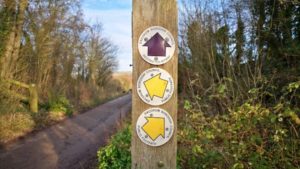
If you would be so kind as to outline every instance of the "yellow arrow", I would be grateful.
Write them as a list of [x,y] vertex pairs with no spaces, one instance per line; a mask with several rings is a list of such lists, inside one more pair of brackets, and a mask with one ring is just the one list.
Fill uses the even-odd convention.
[[163,137],[165,137],[165,119],[161,117],[146,117],[147,121],[147,122],[142,128],[150,138],[154,141],[161,135]]
[[151,99],[152,101],[154,97],[155,96],[162,98],[163,98],[164,94],[168,84],[168,81],[163,79],[161,79],[161,73],[151,78],[144,82],[144,84]]

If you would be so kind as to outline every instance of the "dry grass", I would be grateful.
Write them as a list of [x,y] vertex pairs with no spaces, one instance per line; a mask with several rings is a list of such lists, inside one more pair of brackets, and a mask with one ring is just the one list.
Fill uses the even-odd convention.
[[35,126],[35,122],[34,121],[29,113],[15,113],[11,114],[5,114],[0,116],[0,144],[2,144],[10,141],[32,131],[33,130]]
[[132,72],[115,72],[117,73],[113,73],[113,79],[114,79],[120,82],[121,86],[127,91],[131,89],[132,89]]
[[0,145],[3,144],[3,145],[7,143],[17,139],[28,134],[29,133],[35,130],[39,130],[50,126],[66,118],[66,113],[62,112],[49,112],[41,111],[41,112],[33,114],[22,112],[15,113],[11,113],[0,115]]

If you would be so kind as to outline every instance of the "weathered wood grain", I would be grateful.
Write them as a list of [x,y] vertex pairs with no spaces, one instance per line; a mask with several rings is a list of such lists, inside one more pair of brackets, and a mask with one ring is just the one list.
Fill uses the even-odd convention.
[[[132,146],[131,150],[132,154],[132,169],[154,169],[159,168],[172,169],[176,169],[176,160],[177,142],[176,138],[177,126],[177,87],[178,55],[178,44],[176,44],[176,52],[172,59],[166,64],[159,66],[151,65],[143,60],[138,51],[138,39],[144,30],[152,26],[161,26],[169,30],[173,35],[177,43],[178,41],[177,37],[178,33],[178,15],[177,0],[133,0],[133,15],[132,13],[133,35],[133,93],[132,126]],[[159,107],[167,110],[173,119],[175,127],[173,136],[169,142],[162,146],[158,147],[151,147],[143,143],[138,137],[136,131],[136,122],[141,113],[152,106],[145,104],[139,97],[136,90],[136,83],[139,76],[143,71],[153,67],[159,67],[169,72],[172,76],[174,80],[175,86],[174,94],[170,101]]]

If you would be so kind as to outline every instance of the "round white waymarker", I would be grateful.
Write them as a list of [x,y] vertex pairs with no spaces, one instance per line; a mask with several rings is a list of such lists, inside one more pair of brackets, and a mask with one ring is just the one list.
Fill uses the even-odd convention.
[[166,29],[160,26],[153,26],[144,31],[140,37],[138,43],[138,49],[140,54],[145,61],[151,64],[155,65],[159,65],[164,64],[170,60],[173,56],[175,52],[175,48],[176,44],[173,35]]
[[157,106],[162,105],[168,101],[169,101],[173,94],[174,90],[174,84],[173,79],[169,73],[162,69],[158,68],[152,68],[143,72],[139,78],[137,82],[137,92],[140,98],[146,103],[153,106]]
[[155,147],[160,146],[168,142],[172,136],[173,135],[174,127],[173,119],[172,118],[167,111],[164,110],[159,108],[152,108],[143,112],[139,117],[136,124],[136,131],[141,141],[150,146],[154,146]]

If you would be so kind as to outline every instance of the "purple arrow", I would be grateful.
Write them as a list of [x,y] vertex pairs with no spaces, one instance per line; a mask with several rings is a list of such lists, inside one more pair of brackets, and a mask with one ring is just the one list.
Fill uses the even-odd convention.
[[153,37],[142,46],[144,46],[148,47],[148,56],[166,56],[166,49],[167,47],[171,47],[170,43],[169,45],[168,42],[158,33],[156,33]]

